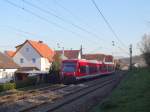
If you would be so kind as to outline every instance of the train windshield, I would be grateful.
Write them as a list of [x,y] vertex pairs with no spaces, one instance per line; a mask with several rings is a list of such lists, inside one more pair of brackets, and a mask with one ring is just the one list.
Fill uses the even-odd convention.
[[65,72],[75,72],[76,70],[76,63],[68,62],[67,63],[63,63],[63,67],[62,71]]

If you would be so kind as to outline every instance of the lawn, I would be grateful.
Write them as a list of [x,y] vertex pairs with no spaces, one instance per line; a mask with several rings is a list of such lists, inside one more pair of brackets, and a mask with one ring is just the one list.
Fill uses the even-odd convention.
[[147,68],[142,68],[144,69],[134,70],[131,72],[129,72],[125,78],[121,83],[112,93],[103,103],[97,105],[92,111],[93,112],[150,112],[150,70]]

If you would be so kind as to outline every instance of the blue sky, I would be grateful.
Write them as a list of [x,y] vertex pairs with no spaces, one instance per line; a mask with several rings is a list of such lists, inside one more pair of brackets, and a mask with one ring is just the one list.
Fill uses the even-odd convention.
[[[4,0],[0,0],[0,12],[1,16],[0,20],[0,39],[1,37],[0,45],[1,51],[8,49],[14,49],[15,46],[23,42],[27,39],[36,40],[42,40],[46,43],[51,47],[55,49],[61,49],[63,47],[66,49],[79,49],[81,44],[83,45],[83,49],[84,53],[105,53],[109,54],[113,53],[117,56],[127,56],[127,53],[129,44],[133,44],[133,55],[139,54],[139,49],[138,51],[137,45],[144,33],[149,33],[150,27],[150,6],[149,8],[150,0],[95,0],[102,12],[109,22],[117,34],[120,39],[126,46],[126,48],[120,43],[117,40],[107,26],[90,0],[8,0],[16,4],[22,8],[17,8],[11,5]],[[47,13],[45,13],[38,9],[32,7],[24,2],[22,1],[27,1],[47,11],[49,11],[57,15],[65,20],[65,22]],[[41,19],[21,9],[23,8],[33,12],[46,20]],[[90,34],[77,28],[70,24],[72,23],[85,29],[90,32]],[[51,25],[51,21],[55,23],[64,28],[63,29],[52,24]],[[115,46],[113,49],[111,41],[115,41]],[[57,43],[60,43],[60,48],[58,48]],[[121,47],[123,49],[118,49]]]

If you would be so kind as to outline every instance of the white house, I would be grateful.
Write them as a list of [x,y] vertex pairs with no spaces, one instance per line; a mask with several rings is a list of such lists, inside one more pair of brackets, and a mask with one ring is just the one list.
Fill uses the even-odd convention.
[[0,83],[3,83],[8,82],[12,80],[13,80],[15,71],[17,71],[17,70],[19,67],[11,58],[4,54],[0,52]]
[[34,67],[38,68],[41,72],[42,71],[48,72],[52,62],[52,59],[54,55],[54,51],[50,48],[46,44],[41,41],[38,41],[26,40],[23,44],[19,45],[16,47],[16,51],[14,53],[12,57],[15,63],[16,62],[19,66],[24,67],[32,67],[30,68]]

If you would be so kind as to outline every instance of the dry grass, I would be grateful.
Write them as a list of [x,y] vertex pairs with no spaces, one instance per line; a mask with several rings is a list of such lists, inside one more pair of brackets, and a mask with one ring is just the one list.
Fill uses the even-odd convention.
[[62,97],[62,96],[57,94],[53,92],[48,90],[49,89],[45,90],[36,89],[34,90],[23,91],[13,90],[7,91],[7,94],[3,96],[0,97],[0,105],[3,106],[8,107],[10,105],[18,103],[16,102],[21,102],[23,105],[23,102],[29,102],[35,104],[35,105],[40,104],[46,102],[50,102],[57,99]]

